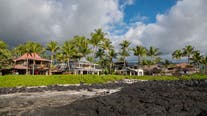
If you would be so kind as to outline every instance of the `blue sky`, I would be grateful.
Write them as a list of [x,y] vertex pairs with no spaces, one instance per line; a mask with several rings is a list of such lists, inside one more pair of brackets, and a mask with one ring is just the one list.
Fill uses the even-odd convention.
[[85,36],[89,38],[91,32],[98,28],[102,28],[109,36],[109,38],[117,49],[118,50],[120,41],[127,40],[131,42],[133,47],[137,45],[141,45],[147,47],[152,46],[160,49],[162,53],[171,53],[177,49],[181,49],[188,44],[192,45],[197,49],[207,54],[206,46],[207,46],[206,36],[207,24],[207,0],[0,0],[0,38],[9,44],[9,45],[14,47],[22,43],[29,41],[39,42],[44,45],[48,42],[52,40],[59,42],[61,44],[65,41],[70,39],[76,35]]
[[132,19],[134,21],[138,21],[140,20],[136,17],[142,18],[140,17],[145,17],[146,19],[141,21],[144,21],[144,23],[154,23],[156,20],[156,15],[159,14],[165,14],[171,7],[175,5],[177,1],[175,0],[135,0],[133,4],[131,5],[127,5],[124,9],[125,16],[124,17],[124,22],[128,23],[132,23]]
[[[134,26],[135,23],[140,22],[145,23],[143,24],[155,23],[156,21],[156,16],[159,14],[166,14],[177,2],[177,0],[128,0],[131,3],[126,4],[126,0],[120,0],[119,2],[121,9],[121,11],[122,9],[124,14],[123,21],[124,25],[122,24],[118,24],[111,28],[113,29],[109,32],[116,35],[122,35],[127,32],[130,27],[130,26]],[[123,6],[125,7],[122,7]]]

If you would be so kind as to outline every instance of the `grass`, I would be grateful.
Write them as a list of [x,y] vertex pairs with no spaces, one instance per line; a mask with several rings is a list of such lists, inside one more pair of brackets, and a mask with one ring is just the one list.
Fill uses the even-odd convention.
[[195,74],[193,75],[185,76],[181,77],[167,76],[130,76],[112,75],[53,75],[49,76],[41,75],[34,75],[36,76],[30,75],[12,75],[0,76],[0,87],[7,87],[26,86],[38,86],[60,84],[79,84],[80,82],[89,83],[87,84],[100,83],[105,83],[111,81],[119,80],[124,79],[131,79],[150,80],[177,80],[182,79],[186,80],[195,79],[207,79],[207,75],[199,74]]

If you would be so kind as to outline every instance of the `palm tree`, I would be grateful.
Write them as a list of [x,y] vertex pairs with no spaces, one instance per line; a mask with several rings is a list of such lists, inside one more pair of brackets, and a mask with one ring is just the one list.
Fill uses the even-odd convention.
[[93,31],[91,34],[91,39],[89,40],[91,45],[93,46],[93,55],[95,58],[95,55],[98,49],[98,46],[100,46],[100,43],[105,39],[105,35],[107,35],[101,30],[103,29],[96,29],[94,33]]
[[7,45],[4,41],[0,40],[0,69],[4,68],[2,67],[7,68],[11,66],[12,55],[10,50],[8,48],[7,50]]
[[[43,48],[39,43],[33,42],[29,42],[22,44],[18,46],[13,50],[16,51],[17,55],[16,53],[17,57],[18,55],[22,55],[26,53],[27,55],[27,67],[26,74],[30,73],[29,72],[29,68],[28,70],[29,64],[28,55],[32,55],[32,53],[38,53],[38,54],[43,52],[44,49]],[[34,74],[34,68],[35,62],[33,59],[33,67],[32,74]]]
[[104,39],[102,44],[101,45],[101,46],[105,51],[108,56],[108,52],[113,49],[114,49],[114,46],[113,46],[111,41],[108,39]]
[[154,63],[150,60],[145,59],[141,61],[141,65],[146,66],[147,65],[149,67]]
[[192,64],[194,64],[198,67],[201,62],[202,56],[201,57],[200,51],[194,51],[191,59],[192,60]]
[[194,51],[194,47],[190,46],[192,45],[187,45],[187,47],[186,45],[184,49],[183,47],[183,56],[186,56],[188,60],[188,63],[190,63],[190,59]]
[[151,61],[155,58],[153,57],[155,57],[161,54],[162,53],[160,53],[158,48],[155,48],[151,46],[148,51],[147,55],[150,57]]
[[169,60],[165,59],[164,62],[161,63],[163,64],[165,68],[169,68],[168,67],[171,63]]
[[92,62],[94,61],[94,58],[91,56],[87,56],[86,59],[87,61]]
[[134,55],[138,57],[138,61],[137,68],[140,66],[141,62],[141,57],[146,56],[147,52],[146,48],[142,46],[136,46],[136,47],[132,49],[134,53]]
[[55,51],[56,53],[59,48],[58,43],[56,41],[52,41],[48,43],[47,46],[47,50],[51,52],[51,56],[50,60],[51,58],[51,63],[50,67],[52,67],[54,60],[53,62],[54,59],[55,53]]
[[[33,53],[39,53],[37,54],[41,53],[43,51],[43,47],[38,43],[32,42],[28,42],[27,44],[26,42],[25,48],[27,49],[24,49],[28,51],[25,53],[29,53],[26,55],[30,54],[29,55]],[[34,58],[33,63],[32,68],[33,66],[32,71],[32,73],[34,76],[34,72],[35,68],[34,70],[35,64],[35,60]],[[34,55],[36,54],[32,54]]]
[[147,52],[147,54],[150,58],[150,63],[148,60],[148,65],[153,65],[155,62],[156,64],[157,56],[161,54],[158,48],[155,48],[151,46]]
[[124,69],[126,66],[126,57],[130,55],[129,52],[129,47],[131,43],[132,42],[130,42],[126,40],[123,40],[125,41],[121,41],[123,42],[119,44],[121,47],[121,52],[119,53],[123,59],[124,61]]
[[77,47],[75,48],[76,50],[76,55],[75,56],[79,58],[85,57],[89,54],[91,53],[91,49],[89,47],[89,40],[87,39],[83,36],[75,36],[73,39],[73,44]]
[[180,60],[183,54],[181,50],[176,50],[172,53],[172,57],[173,59],[177,59],[178,60],[179,58]]
[[105,55],[104,49],[100,48],[96,53],[96,54],[95,58],[99,58],[99,60],[103,59]]
[[205,69],[204,68],[204,73],[206,73],[207,67],[207,56],[203,57],[201,59],[201,64],[203,64]]
[[109,73],[107,72],[109,71],[107,67],[110,66],[109,60],[106,54],[105,55],[105,50],[103,48],[99,48],[99,49],[96,53],[96,57],[94,58],[98,58],[98,63],[102,68],[103,70],[104,68],[105,73]]
[[7,45],[4,41],[0,40],[0,49],[6,49],[7,47]]
[[75,47],[73,43],[71,42],[73,41],[65,41],[62,47],[62,51],[65,56],[67,59],[68,70],[70,70],[70,58],[72,58],[74,56],[75,52]]
[[118,55],[115,51],[114,49],[111,49],[108,53],[110,64],[110,65],[109,69],[110,67],[109,72],[112,73],[112,68],[114,64],[113,63],[113,59],[118,57],[116,56]]
[[64,54],[65,53],[61,53],[64,51],[60,51],[62,52],[58,52],[56,55],[56,58],[58,62],[62,63],[68,60],[66,58]]

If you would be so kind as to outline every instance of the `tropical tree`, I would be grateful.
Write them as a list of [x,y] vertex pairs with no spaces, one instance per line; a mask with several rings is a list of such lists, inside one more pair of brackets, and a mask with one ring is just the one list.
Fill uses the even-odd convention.
[[198,67],[201,62],[202,57],[200,53],[200,51],[194,51],[191,59],[192,63],[193,64],[197,66]]
[[117,56],[118,54],[114,51],[116,50],[112,49],[108,52],[108,55],[110,63],[109,72],[112,73],[112,68],[114,64],[113,63],[113,59],[118,57]]
[[58,49],[59,51],[59,47],[57,42],[56,41],[52,41],[47,44],[47,48],[46,49],[51,52],[51,58],[50,56],[51,62],[51,66],[50,66],[51,68],[54,62],[54,58],[55,54],[57,51]]
[[0,40],[0,50],[5,49],[7,49],[7,45],[4,41]]
[[105,52],[108,56],[109,51],[115,48],[113,47],[115,46],[113,46],[111,41],[108,39],[104,39],[102,45],[101,43],[101,47],[105,50]]
[[190,59],[193,54],[194,50],[194,47],[190,46],[192,45],[188,45],[184,47],[183,50],[183,56],[186,56],[188,60],[188,63],[190,63]]
[[169,60],[165,59],[164,62],[161,63],[163,64],[165,68],[169,68],[168,67],[171,63]]
[[[31,53],[37,53],[39,54],[43,52],[44,50],[44,48],[39,43],[33,42],[28,42],[23,44],[22,44],[16,47],[16,48],[13,50],[17,52],[17,55],[22,55],[26,53],[27,55],[27,67],[28,67],[29,67],[29,63],[28,56],[31,55],[33,54]],[[33,60],[33,67],[32,74],[34,74],[34,70],[35,60]],[[26,73],[27,75],[29,72],[28,68],[27,68]],[[32,55],[36,55],[34,54]]]
[[103,48],[99,48],[99,49],[96,53],[96,54],[95,58],[99,58],[99,60],[104,59],[105,55],[105,52]]
[[153,63],[151,60],[145,59],[141,61],[141,65],[149,67],[154,64]]
[[56,60],[61,63],[63,63],[67,61],[66,57],[63,52],[64,51],[59,51],[61,52],[57,52],[56,56]]
[[[43,52],[44,49],[43,48],[39,43],[31,42],[30,42],[26,44],[26,48],[27,46],[29,48],[30,45],[30,48],[29,54],[33,53],[38,53],[39,55],[42,51]],[[33,60],[33,66],[32,73],[34,76],[34,72],[35,68],[34,70],[35,66],[35,60]],[[37,54],[33,54],[35,55]]]
[[129,53],[129,47],[131,43],[132,42],[130,42],[126,40],[122,41],[119,45],[121,46],[121,50],[119,54],[120,54],[123,59],[124,63],[124,69],[126,66],[126,56],[127,58],[130,54]]
[[96,53],[99,48],[98,48],[103,40],[105,39],[105,35],[107,35],[101,30],[103,29],[98,28],[100,29],[96,29],[94,33],[93,31],[91,34],[91,39],[89,41],[90,43],[93,47],[93,55],[95,58],[96,54]]
[[87,55],[91,53],[91,49],[89,47],[89,40],[87,39],[83,36],[75,36],[72,41],[73,41],[73,43],[76,47],[75,48],[76,52],[75,56],[78,58],[86,57]]
[[[161,53],[158,48],[155,48],[151,46],[147,52],[147,54],[150,58],[150,60],[151,62],[147,64],[151,64],[152,65],[158,62],[160,58],[158,58],[158,55],[162,54]],[[148,62],[149,62],[149,61],[148,60]]]
[[172,58],[175,59],[179,60],[179,58],[180,60],[183,54],[181,50],[175,50],[172,54]]
[[201,59],[201,64],[205,65],[204,66],[204,73],[206,73],[207,69],[207,56],[203,57]]
[[87,61],[92,62],[94,61],[94,58],[91,56],[87,56],[86,59]]
[[9,68],[11,65],[12,56],[11,52],[7,47],[7,45],[4,41],[0,40],[0,69],[5,68]]
[[134,53],[134,55],[138,57],[138,65],[137,63],[138,66],[136,67],[139,67],[141,63],[141,57],[142,57],[146,56],[147,52],[146,48],[142,46],[136,46],[136,47],[132,49]]
[[151,46],[148,51],[147,54],[150,58],[151,60],[151,61],[157,56],[161,54],[158,48],[155,48]]
[[68,70],[70,70],[70,60],[74,55],[76,50],[74,45],[72,41],[65,41],[63,45],[61,51],[62,49],[62,52],[65,56],[67,58],[67,62]]

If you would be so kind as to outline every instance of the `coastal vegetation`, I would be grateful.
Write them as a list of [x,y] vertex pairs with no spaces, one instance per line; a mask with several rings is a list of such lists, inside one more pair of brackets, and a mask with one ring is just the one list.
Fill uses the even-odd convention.
[[[46,45],[42,45],[36,42],[27,42],[19,45],[12,49],[7,45],[4,41],[0,40],[0,70],[3,69],[12,67],[13,63],[12,60],[26,53],[30,54],[32,53],[36,53],[42,56],[42,57],[50,59],[51,61],[50,67],[53,68],[55,64],[60,63],[65,63],[69,65],[69,62],[72,60],[78,61],[83,58],[84,58],[93,63],[99,64],[104,74],[114,74],[114,61],[123,62],[125,68],[127,62],[126,58],[132,55],[137,56],[137,67],[141,68],[146,66],[149,67],[155,64],[160,63],[165,65],[171,63],[164,59],[159,58],[162,54],[159,49],[152,46],[145,47],[140,45],[132,46],[131,42],[127,40],[123,40],[123,41],[117,44],[120,50],[116,50],[115,47],[110,40],[107,35],[107,33],[103,32],[102,29],[97,29],[89,35],[91,37],[80,36],[78,35],[65,41],[61,44],[56,41],[49,41]],[[207,56],[203,55],[191,45],[186,45],[183,49],[179,50],[180,49],[176,50],[172,53],[172,57],[178,61],[183,57],[186,58],[188,63],[197,67],[201,64],[207,67]],[[205,69],[204,73],[207,71]]]
[[26,86],[43,86],[61,84],[78,84],[82,83],[89,84],[104,83],[116,81],[124,79],[129,79],[148,80],[180,80],[201,79],[207,79],[207,76],[203,74],[195,74],[191,75],[187,75],[182,77],[183,78],[172,76],[132,76],[114,75],[47,75],[49,76],[41,75],[8,75],[0,77],[0,87],[7,87]]

